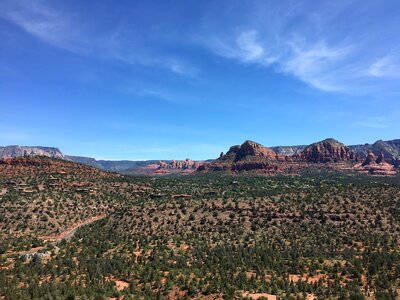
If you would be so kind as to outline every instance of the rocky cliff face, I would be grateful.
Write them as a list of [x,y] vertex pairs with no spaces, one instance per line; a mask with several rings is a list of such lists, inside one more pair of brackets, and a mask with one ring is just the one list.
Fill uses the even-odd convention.
[[299,153],[289,156],[276,153],[271,149],[251,141],[246,141],[241,145],[232,146],[226,154],[221,153],[219,158],[209,163],[199,167],[198,171],[210,172],[217,171],[240,172],[244,171],[254,174],[299,174],[301,170],[310,169],[323,170],[325,169],[349,172],[355,171],[372,175],[395,175],[396,173],[394,166],[386,162],[383,150],[376,157],[371,150],[362,161],[357,160],[352,150],[339,141],[330,138],[310,145],[306,147]]
[[385,162],[384,152],[381,152],[377,159],[371,150],[369,150],[368,154],[365,160],[361,163],[359,163],[354,166],[354,170],[365,174],[374,175],[389,176],[396,175],[395,167],[391,164]]
[[279,158],[274,151],[269,148],[255,142],[247,140],[243,144],[232,146],[226,154],[221,153],[220,157],[213,162],[203,165],[198,168],[199,171],[230,171],[234,172],[249,171],[274,172],[278,171]]
[[296,146],[278,146],[270,147],[270,149],[274,151],[276,154],[286,156],[293,156],[293,155],[301,153],[307,146],[305,145],[300,145]]
[[276,159],[276,154],[273,150],[255,142],[247,140],[242,145],[238,145],[232,146],[229,150],[225,155],[221,155],[218,160],[223,161],[230,161],[237,162],[247,158],[255,158],[268,159],[272,160]]
[[29,156],[44,156],[52,158],[62,159],[66,159],[65,155],[57,148],[52,147],[32,146],[23,146],[14,145],[10,146],[0,147],[0,158],[11,158]]
[[301,152],[301,158],[307,162],[314,163],[324,163],[333,162],[346,161],[354,159],[354,155],[350,148],[341,143],[334,139],[330,138],[310,145],[305,149]]
[[400,161],[400,139],[393,140],[389,140],[387,141],[379,140],[372,144],[356,145],[348,146],[354,153],[355,157],[362,159],[365,159],[370,151],[376,156],[379,156],[382,151],[384,155],[386,162],[390,163],[396,166],[399,165],[398,161]]
[[173,160],[169,162],[165,162],[163,161],[159,163],[159,165],[158,169],[168,169],[187,170],[196,170],[199,166],[203,164],[203,162],[199,162],[188,159],[184,160]]
[[181,175],[189,174],[197,170],[198,168],[206,163],[202,161],[195,161],[188,159],[184,160],[159,161],[140,167],[126,170],[121,173],[132,175],[160,175],[183,174]]

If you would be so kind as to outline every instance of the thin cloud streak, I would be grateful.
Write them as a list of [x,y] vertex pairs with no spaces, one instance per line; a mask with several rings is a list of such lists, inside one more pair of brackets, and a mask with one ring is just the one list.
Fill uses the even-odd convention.
[[[204,37],[198,39],[201,45],[217,55],[223,57],[236,60],[241,63],[258,65],[276,72],[294,77],[314,88],[329,92],[339,92],[349,94],[366,94],[372,92],[379,92],[383,87],[386,92],[393,84],[381,80],[400,77],[400,64],[391,56],[383,55],[382,59],[376,60],[376,55],[384,53],[397,52],[398,46],[396,40],[392,40],[389,49],[384,49],[372,38],[378,36],[372,32],[368,32],[378,28],[355,28],[341,32],[337,28],[337,23],[342,18],[348,18],[352,13],[351,4],[340,2],[333,6],[326,2],[321,2],[316,9],[308,2],[296,3],[284,0],[282,4],[251,2],[245,10],[239,4],[243,16],[238,23],[235,13],[239,14],[238,6],[232,5],[228,15],[221,17],[224,23],[215,22],[203,32]],[[379,34],[392,35],[395,28],[389,28],[384,32]],[[331,15],[331,9],[334,16],[326,18],[326,15]],[[282,7],[289,8],[283,12]]]
[[252,63],[267,67],[275,66],[275,69],[282,73],[294,76],[316,88],[326,91],[337,91],[343,89],[331,77],[324,75],[336,66],[338,62],[347,58],[351,51],[351,46],[329,47],[324,40],[320,40],[313,44],[309,44],[304,41],[292,40],[286,41],[285,46],[280,50],[269,49],[258,39],[259,33],[255,30],[241,32],[237,38],[235,43],[225,42],[219,38],[215,38],[210,46],[213,51],[218,55],[231,59],[236,59],[243,63]]
[[92,32],[87,24],[75,13],[69,14],[65,12],[61,13],[47,5],[40,2],[6,1],[0,4],[0,17],[14,24],[33,36],[50,45],[76,54],[117,61],[127,64],[134,65],[141,65],[165,69],[180,76],[189,77],[195,77],[199,72],[198,68],[192,66],[182,59],[168,54],[157,53],[152,56],[144,55],[145,50],[138,39],[131,35],[127,36],[125,32],[120,27],[116,27],[106,32]]
[[385,77],[396,78],[400,77],[400,65],[395,63],[393,57],[391,56],[386,56],[382,58],[373,63],[370,67],[368,71],[368,73],[370,76],[382,78]]

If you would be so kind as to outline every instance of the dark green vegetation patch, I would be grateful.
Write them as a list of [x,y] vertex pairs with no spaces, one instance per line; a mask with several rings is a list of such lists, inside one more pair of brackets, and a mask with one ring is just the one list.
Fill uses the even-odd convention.
[[[280,299],[304,299],[313,296],[319,299],[394,299],[400,286],[400,260],[399,245],[400,223],[400,189],[399,178],[372,178],[326,173],[291,177],[247,177],[193,176],[174,178],[102,178],[98,188],[105,218],[79,228],[70,240],[51,245],[41,250],[51,252],[49,256],[28,258],[15,254],[2,256],[0,275],[0,294],[7,299],[54,299],[58,298],[105,299],[124,295],[125,299],[152,299],[195,298],[206,299],[246,297],[256,293],[275,295]],[[3,253],[12,248],[13,238],[9,237],[0,246]],[[139,195],[128,187],[132,185],[147,187]],[[79,207],[79,201],[95,201],[84,196],[75,198]],[[106,198],[113,205],[105,206]],[[101,191],[101,185],[108,188]]]

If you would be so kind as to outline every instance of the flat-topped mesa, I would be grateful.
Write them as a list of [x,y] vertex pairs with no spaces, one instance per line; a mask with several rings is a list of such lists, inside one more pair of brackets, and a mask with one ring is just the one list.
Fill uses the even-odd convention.
[[65,155],[57,148],[55,147],[31,146],[24,146],[12,145],[10,146],[0,147],[0,158],[13,158],[17,157],[36,156],[45,156],[53,158],[62,159],[66,159]]
[[253,157],[267,159],[276,160],[276,153],[269,148],[255,142],[248,140],[246,140],[243,144],[230,147],[229,151],[224,155],[220,156],[219,160],[225,161],[229,160],[230,161],[237,162],[246,158],[247,157]]
[[310,145],[303,150],[301,154],[301,159],[308,162],[317,163],[323,163],[345,161],[352,160],[354,159],[354,155],[350,148],[346,146],[342,143],[332,138],[329,138],[324,140]]

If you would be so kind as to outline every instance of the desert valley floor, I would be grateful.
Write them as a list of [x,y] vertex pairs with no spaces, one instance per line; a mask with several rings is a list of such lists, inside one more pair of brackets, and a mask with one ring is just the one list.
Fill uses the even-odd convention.
[[134,177],[101,171],[92,167],[62,160],[46,158],[22,158],[11,164],[0,164],[0,298],[9,299],[300,299],[397,299],[400,286],[400,181],[398,176],[386,177],[373,177],[360,174],[346,174],[334,171],[309,170],[297,175],[249,176],[208,173],[176,177]]

